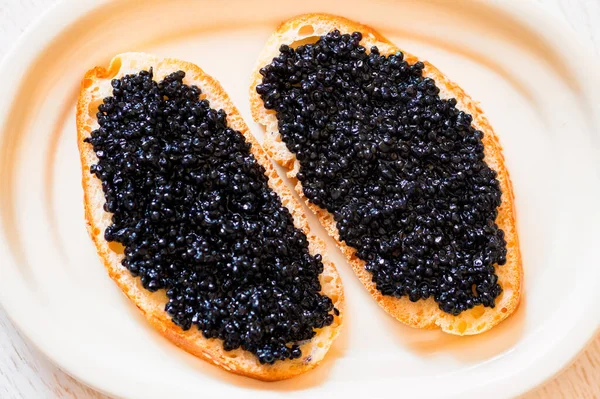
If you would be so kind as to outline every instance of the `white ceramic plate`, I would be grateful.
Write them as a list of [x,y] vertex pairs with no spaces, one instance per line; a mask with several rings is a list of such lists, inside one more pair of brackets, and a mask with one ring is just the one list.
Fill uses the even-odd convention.
[[[123,397],[243,396],[261,398],[281,395],[320,397],[363,395],[373,397],[505,397],[524,392],[556,373],[580,351],[599,326],[600,261],[596,249],[600,240],[600,142],[600,86],[597,78],[598,64],[565,27],[527,2],[364,1],[360,0],[330,1],[176,1],[64,2],[52,9],[27,32],[1,66],[0,117],[0,292],[1,303],[22,332],[53,361],[71,375],[104,392]],[[392,319],[375,305],[330,240],[327,249],[343,277],[347,300],[345,328],[321,366],[307,374],[285,382],[263,383],[226,373],[176,348],[152,329],[107,276],[84,229],[80,165],[77,156],[74,107],[80,80],[87,68],[106,64],[115,53],[136,50],[193,61],[221,81],[259,139],[263,130],[251,122],[247,96],[250,70],[269,33],[286,17],[313,11],[336,13],[370,24],[407,50],[431,61],[480,101],[500,137],[514,183],[525,274],[524,300],[516,314],[487,334],[462,338],[431,331],[411,330]],[[313,228],[324,236],[312,219]]]

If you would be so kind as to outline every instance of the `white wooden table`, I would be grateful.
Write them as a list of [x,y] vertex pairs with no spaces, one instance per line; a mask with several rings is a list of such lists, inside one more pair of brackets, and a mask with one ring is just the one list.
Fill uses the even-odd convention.
[[[0,398],[5,399],[22,398],[26,399],[39,398],[75,398],[82,399],[106,397],[84,386],[58,369],[22,338],[9,321],[4,311],[0,307]],[[576,360],[573,364],[553,379],[523,397],[523,399],[550,399],[557,398],[580,399],[600,399],[600,336],[598,336]],[[582,39],[592,45],[597,53],[600,54],[600,0],[536,0],[550,11],[566,20]],[[53,0],[0,0],[0,60],[22,31],[40,14],[52,4]]]

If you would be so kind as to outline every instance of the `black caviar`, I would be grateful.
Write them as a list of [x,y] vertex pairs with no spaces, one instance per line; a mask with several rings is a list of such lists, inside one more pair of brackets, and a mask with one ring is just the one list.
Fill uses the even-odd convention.
[[473,128],[471,115],[458,110],[456,99],[442,100],[434,80],[423,76],[424,63],[407,64],[401,52],[388,56],[381,56],[377,47],[372,47],[369,52],[361,45],[362,33],[342,34],[335,29],[314,43],[292,48],[286,45],[280,46],[280,54],[259,71],[264,78],[256,89],[267,109],[275,110],[282,139],[300,162],[298,177],[308,200],[334,214],[341,240],[357,250],[379,291],[385,295],[398,297],[407,296],[412,301],[433,297],[443,311],[455,315],[480,304],[494,308],[496,298],[501,292],[494,266],[506,263],[506,244],[503,232],[495,223],[501,201],[501,191],[496,174],[484,161],[483,133]]
[[320,294],[321,287],[318,277],[324,269],[320,255],[310,256],[306,234],[294,227],[291,215],[276,193],[269,188],[265,170],[254,158],[242,134],[228,127],[225,111],[212,109],[207,100],[200,100],[200,88],[183,84],[184,72],[174,72],[157,84],[150,69],[112,81],[113,95],[104,99],[96,116],[100,126],[85,141],[92,144],[99,161],[89,170],[101,180],[106,200],[104,210],[112,213],[112,223],[105,231],[105,240],[119,242],[125,247],[123,264],[150,292],[165,288],[168,299],[166,310],[174,323],[186,330],[195,325],[205,337],[222,339],[225,351],[240,347],[255,354],[262,364],[301,357],[300,343],[315,336],[315,329],[330,325],[333,320],[334,305],[329,297]]

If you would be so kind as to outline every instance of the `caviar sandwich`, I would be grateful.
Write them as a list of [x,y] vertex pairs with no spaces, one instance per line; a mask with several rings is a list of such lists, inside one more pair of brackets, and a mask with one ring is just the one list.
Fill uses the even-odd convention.
[[497,138],[478,105],[432,65],[400,50],[371,28],[335,16],[312,14],[297,17],[282,24],[269,40],[259,58],[250,89],[250,101],[254,119],[266,127],[265,150],[279,163],[289,169],[288,176],[297,182],[296,188],[340,247],[358,277],[382,308],[403,323],[418,328],[439,328],[448,333],[466,335],[484,332],[512,314],[519,304],[521,288],[521,258],[515,225],[512,188]]
[[181,348],[226,370],[262,380],[278,380],[292,377],[315,367],[324,357],[340,328],[343,295],[340,278],[333,265],[323,255],[323,243],[311,234],[301,208],[281,180],[219,83],[193,64],[173,59],[159,59],[142,53],[128,53],[115,56],[107,69],[98,67],[88,72],[83,80],[77,108],[78,141],[82,165],[85,208],[88,230],[111,277],[158,331]]

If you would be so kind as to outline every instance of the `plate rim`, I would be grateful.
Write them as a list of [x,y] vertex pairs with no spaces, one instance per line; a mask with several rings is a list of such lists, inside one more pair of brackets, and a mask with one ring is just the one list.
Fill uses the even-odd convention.
[[[45,48],[57,34],[88,12],[110,2],[110,0],[58,0],[36,18],[24,31],[6,53],[0,64],[0,76],[15,76],[14,70],[26,71],[39,52]],[[553,40],[568,48],[571,60],[586,59],[585,63],[578,66],[592,82],[592,86],[599,89],[591,98],[596,98],[600,111],[600,76],[594,75],[594,70],[600,70],[600,59],[596,56],[563,19],[558,18],[545,7],[532,1],[507,0],[503,2],[499,0],[482,0],[485,5],[501,9],[547,40],[551,30],[561,34],[552,36]],[[520,378],[509,385],[502,385],[504,378],[489,382],[497,389],[504,387],[502,392],[495,392],[510,395],[519,395],[535,389],[568,367],[600,332],[600,307],[597,306],[595,314],[592,306],[592,315],[599,316],[580,319],[565,336],[570,342],[567,350],[565,345],[554,353],[554,365],[539,368],[540,364],[544,364],[545,356],[540,357],[528,368],[529,378]],[[25,338],[30,343],[46,358],[63,371],[89,387],[106,394],[119,396],[131,390],[123,387],[109,386],[100,386],[98,378],[91,378],[83,372],[79,372],[69,360],[49,354],[55,351],[25,327],[24,316],[19,316],[18,306],[13,304],[5,290],[0,289],[0,304],[13,324]],[[4,124],[8,107],[2,107],[3,103],[10,105],[10,99],[18,94],[18,87],[23,74],[18,73],[19,78],[14,80],[0,96],[0,145],[4,139]],[[0,220],[0,260],[17,267],[3,236],[2,220]],[[544,20],[543,29],[527,20],[532,17]],[[600,129],[600,112],[596,112],[591,117],[596,122],[594,126]],[[592,130],[599,141],[600,132]],[[600,149],[596,150],[600,157]],[[0,284],[4,284],[0,278]]]

